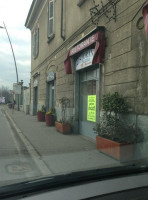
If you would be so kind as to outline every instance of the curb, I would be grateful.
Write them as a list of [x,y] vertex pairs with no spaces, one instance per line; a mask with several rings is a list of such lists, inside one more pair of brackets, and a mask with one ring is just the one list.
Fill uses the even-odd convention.
[[20,139],[23,143],[27,150],[30,156],[43,176],[48,176],[53,174],[47,166],[44,161],[41,160],[41,157],[29,141],[24,135],[23,133],[18,127],[13,119],[8,113],[5,109],[4,112],[6,116],[6,117],[10,122],[18,135]]

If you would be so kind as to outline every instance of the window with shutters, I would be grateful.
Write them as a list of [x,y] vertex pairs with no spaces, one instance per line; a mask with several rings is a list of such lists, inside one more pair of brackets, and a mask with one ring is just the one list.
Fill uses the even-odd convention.
[[39,50],[39,27],[35,29],[33,35],[33,57],[34,59],[38,56]]
[[54,37],[54,0],[50,0],[52,1],[49,1],[48,6],[48,32],[47,30],[48,41]]

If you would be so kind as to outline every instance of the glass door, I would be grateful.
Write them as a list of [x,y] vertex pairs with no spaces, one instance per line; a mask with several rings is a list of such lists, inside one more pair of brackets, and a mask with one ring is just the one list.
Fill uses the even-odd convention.
[[47,83],[47,93],[46,106],[47,110],[48,110],[52,109],[50,108],[54,106],[54,97],[55,93],[54,89],[55,91],[54,81],[51,81]]
[[95,123],[98,121],[99,109],[99,70],[97,69],[93,70],[89,70],[80,72],[80,104],[79,102],[80,109],[79,126],[79,130],[80,134],[85,135],[91,138],[95,138],[95,135],[93,129],[95,127]]
[[37,113],[37,108],[38,100],[37,102],[38,96],[38,87],[34,87],[34,110],[33,108],[34,112],[34,115],[38,114]]

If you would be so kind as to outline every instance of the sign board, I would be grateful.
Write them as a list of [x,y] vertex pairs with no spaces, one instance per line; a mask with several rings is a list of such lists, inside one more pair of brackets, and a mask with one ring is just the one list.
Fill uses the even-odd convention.
[[98,33],[96,33],[92,35],[78,44],[70,50],[69,56],[71,56],[77,53],[91,45],[96,42],[98,35]]
[[52,71],[51,70],[48,74],[47,78],[47,82],[52,81],[55,79],[55,73]]
[[16,83],[17,84],[13,84],[13,88],[14,94],[21,94],[21,85],[20,85]]
[[34,85],[33,83],[34,87],[36,87],[38,86],[38,80],[34,80]]
[[76,70],[79,70],[91,65],[92,65],[93,55],[94,57],[94,51],[96,50],[92,49],[89,49],[87,50],[80,55],[76,61],[75,65],[76,63]]
[[96,122],[96,95],[90,95],[88,96],[87,107],[87,120],[92,122]]

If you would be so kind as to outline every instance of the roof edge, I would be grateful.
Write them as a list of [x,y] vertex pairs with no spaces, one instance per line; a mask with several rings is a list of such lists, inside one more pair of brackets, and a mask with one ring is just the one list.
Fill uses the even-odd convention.
[[25,23],[25,27],[28,28],[29,28],[29,23],[31,15],[32,12],[36,2],[38,1],[34,0],[33,1],[29,10]]
[[46,1],[42,0],[43,1],[39,0],[33,0],[33,1],[29,10],[29,12],[27,16],[26,22],[25,23],[25,27],[30,29],[31,28],[31,24],[33,20],[33,17],[36,17],[37,10],[39,9],[41,5],[44,5],[42,4]]

